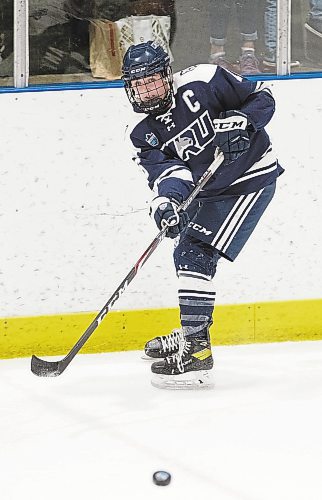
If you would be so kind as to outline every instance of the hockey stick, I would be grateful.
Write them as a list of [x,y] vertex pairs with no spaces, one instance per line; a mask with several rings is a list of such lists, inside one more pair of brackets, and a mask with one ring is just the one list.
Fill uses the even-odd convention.
[[[31,365],[31,371],[36,375],[42,377],[52,377],[61,375],[67,367],[108,313],[114,304],[119,298],[134,278],[140,269],[156,249],[166,235],[167,229],[165,226],[159,233],[141,256],[133,267],[86,330],[67,355],[61,361],[48,361],[41,359],[32,354]],[[219,154],[197,182],[195,187],[188,198],[179,206],[178,211],[186,210],[187,208],[224,160],[223,153]]]

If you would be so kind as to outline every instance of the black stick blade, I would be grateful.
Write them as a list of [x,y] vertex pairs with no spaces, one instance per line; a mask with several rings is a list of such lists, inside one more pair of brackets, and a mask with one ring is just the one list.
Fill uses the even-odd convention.
[[52,377],[59,376],[62,372],[60,369],[60,365],[58,361],[48,362],[50,361],[43,360],[34,355],[32,355],[31,364],[31,371],[36,375],[40,377]]

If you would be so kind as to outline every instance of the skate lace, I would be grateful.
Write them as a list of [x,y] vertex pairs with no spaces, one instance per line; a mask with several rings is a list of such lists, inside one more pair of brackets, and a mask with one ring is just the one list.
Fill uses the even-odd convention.
[[160,339],[163,351],[165,352],[169,351],[170,352],[178,347],[179,342],[183,340],[184,336],[182,330],[174,330],[173,332],[166,336],[161,336]]
[[184,337],[179,341],[179,351],[168,358],[168,362],[176,364],[176,366],[179,372],[182,373],[184,372],[184,356],[189,353],[190,345],[191,347],[191,342],[187,341]]

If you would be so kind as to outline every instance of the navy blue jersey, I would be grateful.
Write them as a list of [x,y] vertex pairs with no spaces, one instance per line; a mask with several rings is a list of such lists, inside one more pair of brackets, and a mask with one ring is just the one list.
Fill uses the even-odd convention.
[[213,122],[222,111],[239,110],[246,114],[253,130],[250,135],[251,143],[249,150],[232,163],[220,166],[213,177],[199,194],[199,198],[215,198],[254,192],[273,182],[283,171],[275,156],[267,133],[264,128],[271,118],[275,109],[275,102],[270,91],[263,82],[253,82],[215,65],[200,64],[174,74],[174,97],[171,109],[164,114],[159,116],[145,115],[131,133],[131,139],[136,151],[135,159],[147,173],[150,187],[157,195],[171,197],[181,200],[186,199],[196,182],[214,159],[214,147],[212,143],[216,133]]

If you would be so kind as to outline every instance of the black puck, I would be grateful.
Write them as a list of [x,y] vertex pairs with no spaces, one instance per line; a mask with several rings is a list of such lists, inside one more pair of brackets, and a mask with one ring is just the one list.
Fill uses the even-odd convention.
[[171,474],[165,471],[156,471],[153,475],[153,481],[156,485],[165,486],[169,484],[171,480]]

